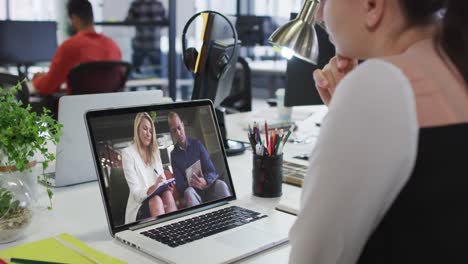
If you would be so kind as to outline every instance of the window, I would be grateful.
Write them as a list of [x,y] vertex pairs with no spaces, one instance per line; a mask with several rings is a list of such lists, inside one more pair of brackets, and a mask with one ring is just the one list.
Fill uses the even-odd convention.
[[299,12],[301,7],[302,1],[300,0],[285,1],[283,0],[257,0],[253,3],[254,5],[252,13],[256,15],[266,15],[276,17],[289,18],[291,12]]
[[235,14],[236,12],[236,5],[237,1],[233,0],[222,1],[216,0],[196,0],[195,2],[195,6],[197,11],[207,10],[211,10],[219,12],[225,14]]
[[57,5],[53,2],[49,0],[13,0],[15,1],[9,0],[10,6],[10,19],[13,20],[56,20],[57,16],[57,11],[56,9]]
[[6,18],[6,0],[0,0],[0,20],[6,20],[7,16]]
[[[10,5],[9,9],[10,13],[10,20],[39,20],[58,21],[60,17],[67,16],[66,11],[66,1],[37,0],[9,0]],[[96,19],[99,19],[102,15],[101,16],[102,10],[102,0],[90,0],[93,7],[94,14]],[[7,0],[0,0],[0,19],[6,19],[6,12]]]

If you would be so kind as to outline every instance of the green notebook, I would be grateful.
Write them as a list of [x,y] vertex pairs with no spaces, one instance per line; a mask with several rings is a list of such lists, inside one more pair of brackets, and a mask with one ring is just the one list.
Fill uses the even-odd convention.
[[127,263],[125,262],[110,256],[91,247],[79,240],[68,234],[64,233],[57,236],[60,239],[66,242],[76,248],[96,261],[93,261],[88,258],[81,255],[55,239],[53,237],[21,245],[0,251],[0,259],[18,258],[45,261],[67,263],[75,263],[92,264],[96,262],[104,264],[111,263],[116,264]]

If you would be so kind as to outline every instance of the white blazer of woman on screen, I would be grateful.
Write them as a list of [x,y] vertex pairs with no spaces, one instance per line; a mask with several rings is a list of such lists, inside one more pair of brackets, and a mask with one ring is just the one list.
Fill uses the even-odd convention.
[[174,186],[170,186],[168,190],[145,201],[145,200],[156,188],[160,182],[166,180],[164,173],[156,138],[156,132],[153,120],[149,114],[145,112],[137,113],[134,123],[134,136],[133,143],[122,151],[123,168],[126,180],[130,191],[127,204],[125,218],[125,224],[150,217],[154,217],[177,210],[173,195]]

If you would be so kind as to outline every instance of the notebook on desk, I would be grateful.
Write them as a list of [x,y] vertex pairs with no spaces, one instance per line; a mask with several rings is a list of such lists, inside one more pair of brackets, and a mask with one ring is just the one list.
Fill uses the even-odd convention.
[[49,174],[44,180],[46,185],[58,187],[92,181],[97,179],[96,173],[94,167],[85,127],[84,116],[89,109],[96,109],[114,107],[120,107],[156,103],[161,102],[163,95],[162,91],[158,90],[153,90],[149,91],[125,92],[62,96],[60,99],[59,104],[58,121],[63,124],[62,135],[56,149],[56,153],[55,174]]
[[[248,201],[237,200],[235,189],[228,165],[211,100],[197,101],[126,108],[91,111],[86,114],[86,122],[97,174],[111,234],[120,242],[169,263],[226,263],[233,262],[287,241],[287,235],[296,217],[275,210],[271,208],[267,209]],[[204,153],[200,165],[203,174],[208,175],[213,167],[215,183],[208,183],[206,189],[196,192],[203,200],[197,205],[187,205],[189,200],[178,204],[177,210],[152,217],[138,218],[130,220],[126,218],[129,201],[136,192],[131,192],[126,181],[134,167],[119,162],[133,144],[134,124],[137,114],[144,111],[154,117],[156,134],[169,132],[168,117],[170,112],[176,112],[182,121],[187,144],[185,148],[175,147],[173,151],[185,151],[183,156],[191,156],[195,147],[199,149],[195,153]],[[179,186],[183,192],[177,191],[178,198],[184,200],[185,194],[189,188],[184,170],[180,168],[174,153],[171,157],[172,172],[177,184],[185,184]],[[216,196],[212,186],[224,186],[228,189],[224,194]],[[181,163],[188,167],[193,164],[198,158]],[[118,168],[129,175],[112,174]],[[111,186],[120,182],[121,187]]]
[[8,248],[0,251],[0,260],[21,259],[20,261],[9,260],[10,263],[30,263],[34,264],[47,263],[69,263],[92,264],[98,263],[105,264],[125,264],[127,263],[108,255],[89,246],[80,240],[66,233],[63,233],[56,236],[39,240],[32,242]]

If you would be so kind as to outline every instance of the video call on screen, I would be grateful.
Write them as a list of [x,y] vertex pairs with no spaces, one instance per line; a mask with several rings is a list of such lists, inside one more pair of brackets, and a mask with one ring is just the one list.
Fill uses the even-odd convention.
[[[222,199],[232,195],[232,187],[227,171],[212,112],[210,106],[199,106],[162,110],[127,113],[123,114],[93,117],[89,122],[94,140],[97,157],[99,161],[99,172],[107,196],[109,209],[114,227],[156,217],[160,217],[166,214]],[[150,146],[157,146],[158,155]],[[160,158],[149,159],[151,155]],[[135,122],[139,115],[139,123]],[[153,144],[154,137],[157,145]],[[152,126],[150,120],[154,125],[154,131]]]

